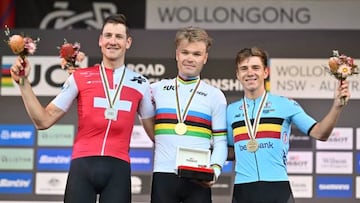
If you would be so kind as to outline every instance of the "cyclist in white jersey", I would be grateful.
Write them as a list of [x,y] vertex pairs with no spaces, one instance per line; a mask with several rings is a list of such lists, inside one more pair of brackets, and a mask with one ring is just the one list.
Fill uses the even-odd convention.
[[[218,89],[200,80],[200,73],[208,57],[208,51],[211,45],[211,39],[203,29],[192,27],[188,27],[177,32],[175,40],[176,46],[176,56],[178,71],[177,77],[165,80],[152,84],[152,91],[156,107],[155,126],[155,149],[154,168],[151,197],[151,203],[211,203],[211,191],[210,187],[213,185],[220,173],[227,156],[226,127],[226,100],[224,94]],[[178,147],[184,147],[194,149],[203,149],[207,150],[212,149],[210,164],[215,173],[215,179],[212,181],[201,181],[197,182],[192,179],[178,177],[176,173],[176,157]]]
[[266,92],[264,81],[269,75],[267,52],[255,47],[253,48],[246,48],[239,51],[236,57],[236,66],[237,78],[241,83],[244,89],[244,98],[229,105],[227,111],[228,140],[229,148],[229,159],[235,159],[235,182],[233,192],[233,198],[236,203],[292,203],[294,200],[290,186],[286,170],[286,160],[289,147],[289,138],[292,122],[302,132],[315,138],[324,141],[328,139],[344,107],[341,103],[341,98],[344,96],[346,101],[351,97],[348,89],[348,82],[345,81],[336,89],[334,102],[328,114],[318,123],[311,117],[293,100]]

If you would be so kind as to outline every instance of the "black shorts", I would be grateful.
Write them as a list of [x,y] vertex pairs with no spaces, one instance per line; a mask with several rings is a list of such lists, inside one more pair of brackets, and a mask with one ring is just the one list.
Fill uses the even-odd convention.
[[233,203],[294,203],[295,201],[291,189],[289,181],[269,182],[260,181],[258,182],[239,184],[235,184],[233,191]]
[[205,188],[196,183],[189,179],[179,177],[175,174],[171,173],[154,173],[152,182],[151,203],[207,203],[211,203],[211,188]]
[[103,156],[95,156],[91,157],[79,158],[72,160],[68,177],[67,182],[64,199],[64,203],[95,203],[97,198],[97,194],[99,194],[99,201],[102,203],[131,203],[131,183],[130,164],[127,162],[113,157]]

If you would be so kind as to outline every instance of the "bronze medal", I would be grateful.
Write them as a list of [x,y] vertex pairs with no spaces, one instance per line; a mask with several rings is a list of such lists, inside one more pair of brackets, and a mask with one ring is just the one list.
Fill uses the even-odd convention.
[[187,131],[187,127],[185,123],[177,123],[175,126],[175,130],[176,134],[180,135],[184,135]]
[[250,139],[247,144],[246,147],[249,152],[256,152],[258,149],[258,142],[254,139]]

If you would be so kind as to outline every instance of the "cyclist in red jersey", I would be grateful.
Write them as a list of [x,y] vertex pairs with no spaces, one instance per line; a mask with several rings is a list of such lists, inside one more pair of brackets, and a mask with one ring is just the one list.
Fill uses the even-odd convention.
[[136,115],[139,115],[147,133],[153,133],[153,124],[154,108],[151,100],[150,85],[147,79],[141,75],[125,67],[125,51],[130,48],[132,42],[126,22],[125,16],[121,14],[106,17],[98,42],[102,55],[102,64],[82,69],[77,69],[66,81],[61,92],[46,107],[42,106],[34,93],[27,77],[30,71],[29,61],[25,59],[26,67],[21,66],[23,60],[19,57],[11,68],[12,79],[19,82],[19,69],[25,69],[25,80],[24,85],[18,85],[27,111],[37,129],[47,129],[57,122],[69,109],[73,101],[77,98],[78,120],[78,128],[73,148],[72,159],[68,176],[64,200],[65,203],[95,203],[99,194],[99,201],[103,203],[118,202],[131,202],[131,185],[129,149],[131,134]]

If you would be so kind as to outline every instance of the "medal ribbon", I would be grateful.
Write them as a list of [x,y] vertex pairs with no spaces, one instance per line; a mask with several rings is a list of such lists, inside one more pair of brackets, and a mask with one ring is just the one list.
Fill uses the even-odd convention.
[[178,122],[183,123],[185,120],[188,109],[191,102],[199,86],[200,82],[200,78],[197,79],[197,83],[195,87],[195,88],[191,94],[191,95],[186,105],[183,115],[181,115],[179,100],[178,86],[177,82],[179,78],[175,78],[175,88],[176,96],[177,112]]
[[248,134],[250,139],[255,139],[259,124],[261,115],[261,113],[265,105],[267,98],[267,94],[266,90],[262,96],[260,106],[256,114],[254,122],[254,125],[251,124],[248,113],[247,104],[245,96],[244,95],[243,102],[245,117],[245,124],[247,128]]
[[106,73],[105,68],[102,63],[100,67],[100,73],[105,94],[109,104],[109,107],[112,108],[116,101],[117,96],[118,97],[121,87],[122,89],[122,84],[125,74],[126,67],[125,69],[125,66],[119,83],[116,89],[115,95],[114,96],[111,102],[111,97],[109,89],[109,84]]

